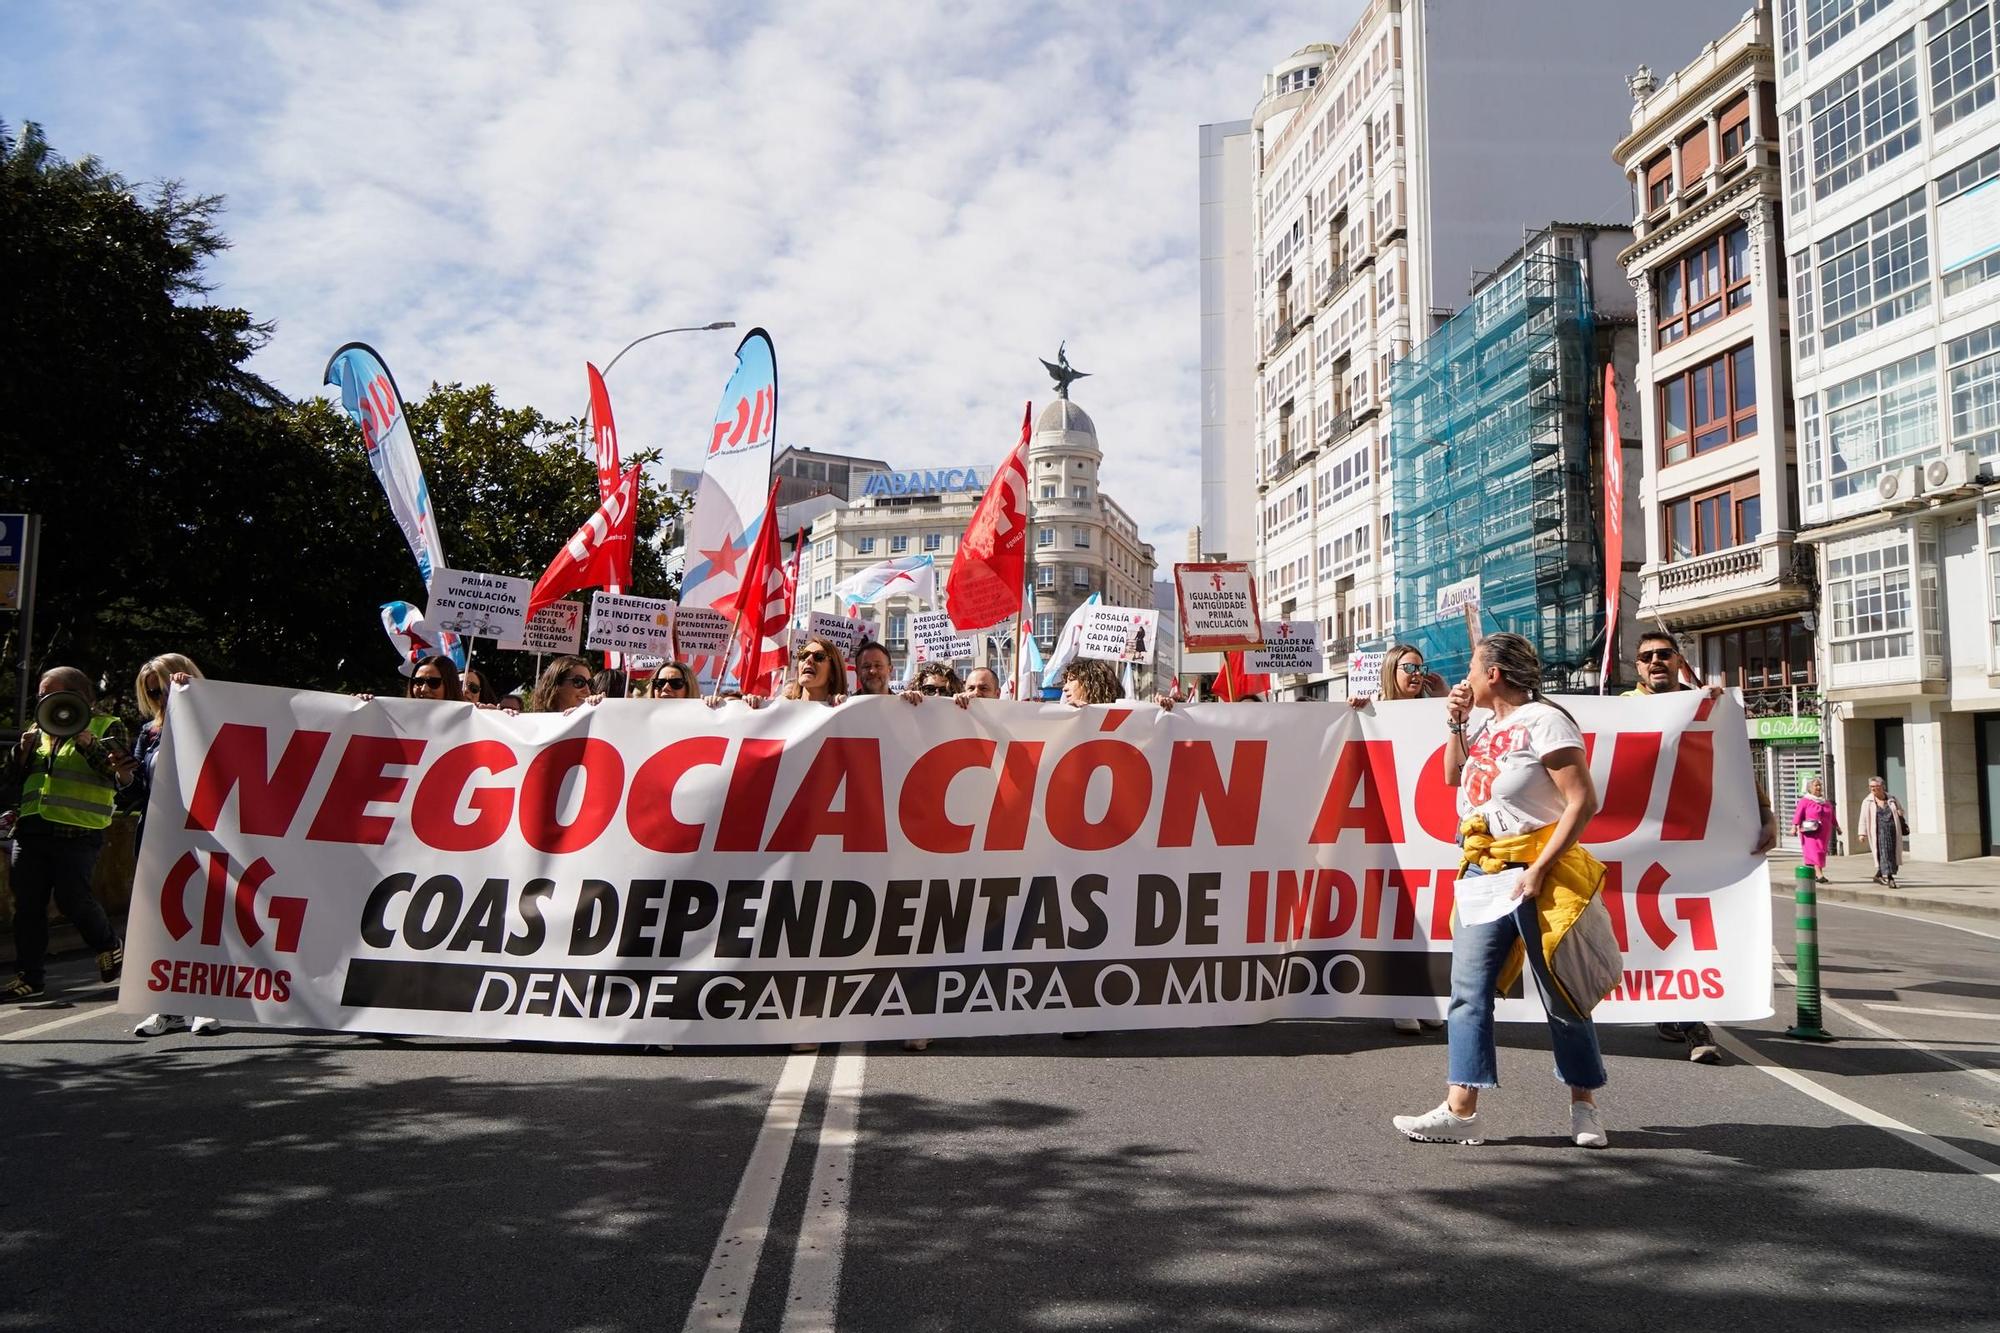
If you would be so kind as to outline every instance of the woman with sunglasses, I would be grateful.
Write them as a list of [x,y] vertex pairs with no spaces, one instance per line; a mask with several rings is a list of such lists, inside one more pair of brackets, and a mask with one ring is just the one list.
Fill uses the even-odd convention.
[[431,655],[419,659],[407,683],[407,698],[437,701],[465,701],[457,665],[448,657],[441,655]]
[[535,686],[530,706],[531,711],[563,713],[581,705],[590,697],[592,676],[589,661],[574,655],[558,656],[544,671]]
[[808,637],[796,651],[793,676],[784,689],[782,697],[788,700],[803,700],[831,705],[844,701],[847,672],[843,657],[836,646],[822,639]]
[[660,667],[653,680],[651,697],[657,700],[690,700],[698,697],[695,692],[695,678],[687,663],[679,661],[667,661]]
[[1358,709],[1377,699],[1386,702],[1414,699],[1443,697],[1447,691],[1442,676],[1427,671],[1421,648],[1402,642],[1391,647],[1383,656],[1379,697],[1364,694],[1350,696],[1349,705]]
[[500,701],[497,689],[487,678],[484,669],[477,666],[468,666],[460,675],[460,688],[463,699],[481,707],[497,707]]
[[[155,767],[163,736],[163,726],[173,686],[204,678],[199,668],[185,655],[167,652],[148,661],[138,671],[134,690],[141,713],[147,719],[135,738],[131,755],[136,765],[132,783],[119,793],[120,808],[139,811],[141,821],[135,834],[134,850],[135,860],[145,832],[145,818]],[[158,1037],[184,1024],[194,1036],[214,1031],[218,1025],[218,1019],[156,1012],[134,1027],[134,1036]]]
[[965,688],[954,668],[948,662],[926,662],[919,667],[913,684],[900,695],[912,705],[920,704],[927,697],[955,697]]

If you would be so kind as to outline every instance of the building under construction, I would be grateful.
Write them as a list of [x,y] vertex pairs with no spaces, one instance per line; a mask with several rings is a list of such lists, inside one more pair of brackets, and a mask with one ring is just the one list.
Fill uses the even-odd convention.
[[[1604,600],[1601,449],[1594,441],[1603,363],[1613,343],[1592,299],[1591,262],[1600,229],[1551,229],[1536,236],[1394,370],[1391,382],[1395,638],[1418,644],[1433,669],[1459,680],[1470,663],[1464,614],[1438,615],[1438,592],[1477,576],[1484,631],[1513,630],[1534,642],[1552,689],[1595,688],[1603,644]],[[1603,250],[1614,253],[1617,237],[1605,232]],[[1612,262],[1601,269],[1625,285]]]

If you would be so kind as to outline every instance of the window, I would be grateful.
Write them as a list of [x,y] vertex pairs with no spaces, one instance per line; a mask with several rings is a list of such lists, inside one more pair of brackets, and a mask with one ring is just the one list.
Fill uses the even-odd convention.
[[872,554],[876,548],[876,538],[872,536],[861,536],[856,539],[856,549],[859,554]]
[[907,639],[909,617],[907,612],[893,612],[887,618],[888,643],[899,646]]
[[1082,527],[1072,527],[1072,544],[1075,549],[1088,549],[1091,545],[1089,529]]
[[1876,481],[1888,468],[1914,462],[1938,446],[1937,393],[1934,352],[1927,351],[1830,387],[1825,392],[1824,430],[1827,440],[1833,500],[1862,494],[1871,499]]
[[1797,619],[1710,633],[1703,636],[1703,661],[1705,678],[1749,690],[1786,688],[1810,684],[1815,680],[1813,637]]
[[1901,531],[1834,545],[1829,551],[1826,598],[1830,611],[1828,630],[1831,660],[1836,665],[1913,656],[1911,559],[1907,539]]
[[1942,129],[1995,100],[1995,74],[1992,5],[1984,0],[1959,0],[1926,18],[1927,49],[1934,129]]
[[1663,265],[1655,275],[1657,342],[1662,346],[1678,341],[1689,332],[1750,304],[1751,292],[1748,227],[1741,224],[1706,241],[1702,245]]
[[1058,488],[1056,484],[1050,483],[1043,483],[1040,488],[1040,499],[1048,501],[1052,501],[1058,498]]
[[1037,532],[1037,548],[1049,548],[1055,545],[1055,530],[1051,527],[1040,527]]
[[1048,589],[1055,586],[1056,567],[1045,565],[1041,565],[1036,568],[1036,587]]
[[2000,663],[2000,507],[1986,509],[1981,518],[1989,582],[1988,600],[1989,628],[1989,671]]
[[829,539],[823,539],[815,544],[814,555],[815,560],[824,560],[830,558],[833,552],[833,541]]
[[908,534],[895,534],[890,537],[890,548],[892,555],[907,552],[910,540]]
[[1779,0],[1780,10],[1780,46],[1783,75],[1788,78],[1797,72],[1800,64],[1798,22],[1798,0]]
[[1762,534],[1759,476],[1753,474],[1719,486],[1663,505],[1663,534],[1668,562],[1694,558],[1753,542]]
[[1785,165],[1788,211],[1795,220],[1803,216],[1806,204],[1808,158],[1802,107],[1794,106],[1785,112],[1784,121],[1785,141],[1782,159]]
[[1983,459],[2000,455],[2000,325],[1992,325],[1951,341],[1948,347],[1949,437],[1954,448],[1975,450]]
[[1666,382],[1661,389],[1663,460],[1666,465],[1681,462],[1709,449],[1756,435],[1757,403],[1753,346],[1746,344],[1700,364]]
[[1087,502],[1090,498],[1090,488],[1086,485],[1079,484],[1071,486],[1071,499],[1080,502]]
[[1886,4],[1889,0],[1804,0],[1807,57],[1817,57],[1869,19]]
[[1646,191],[1646,209],[1649,213],[1665,207],[1672,189],[1673,162],[1671,154],[1664,153],[1645,168]]
[[1924,306],[1929,302],[1929,245],[1922,190],[1897,200],[1817,244],[1821,337],[1828,348]]
[[1918,112],[1918,79],[1913,28],[1810,98],[1814,196],[1821,199],[1917,145],[1923,132]]
[[1079,566],[1072,569],[1072,588],[1087,590],[1091,587],[1091,577],[1090,572],[1087,568]]
[[1792,323],[1792,337],[1797,356],[1803,359],[1814,355],[1816,350],[1813,292],[1814,273],[1812,267],[1810,249],[1801,251],[1791,256],[1792,290],[1800,295],[1791,305]]
[[1750,123],[1750,100],[1747,92],[1722,111],[1718,121],[1721,163],[1728,166],[1745,152],[1749,143]]
[[926,552],[937,552],[941,550],[942,540],[941,534],[937,532],[927,532],[923,534],[922,550]]
[[1035,615],[1035,635],[1041,642],[1044,649],[1053,648],[1053,639],[1056,631],[1055,616],[1053,612],[1040,612]]
[[1995,148],[1943,177],[1937,183],[1938,266],[1942,274],[1944,295],[1951,296],[2000,274],[2000,246],[1990,243],[1995,224],[2000,218],[2000,188],[1993,188],[2000,175],[2000,148]]
[[1680,158],[1680,177],[1683,189],[1688,188],[1707,172],[1709,161],[1709,144],[1707,128],[1705,124],[1680,140],[1678,147]]

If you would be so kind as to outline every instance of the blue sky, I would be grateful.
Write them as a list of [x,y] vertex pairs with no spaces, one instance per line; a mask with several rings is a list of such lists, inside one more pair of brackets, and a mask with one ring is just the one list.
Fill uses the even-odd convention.
[[[412,395],[433,380],[495,383],[505,400],[568,416],[586,402],[583,366],[653,328],[727,319],[772,330],[781,373],[781,442],[878,455],[906,467],[996,462],[1013,441],[1022,400],[1051,394],[1038,362],[1066,338],[1106,452],[1104,481],[1171,563],[1198,511],[1197,125],[1250,114],[1266,70],[1301,44],[1344,36],[1361,0],[1224,6],[850,3],[730,4],[286,3],[273,4],[11,3],[0,63],[0,121],[39,121],[64,156],[93,154],[134,181],[173,177],[229,200],[222,226],[235,246],[215,268],[216,297],[278,324],[257,368],[290,395],[314,394],[327,355],[350,338],[374,344]],[[610,378],[621,441],[693,466],[741,331],[659,338],[632,352]]]

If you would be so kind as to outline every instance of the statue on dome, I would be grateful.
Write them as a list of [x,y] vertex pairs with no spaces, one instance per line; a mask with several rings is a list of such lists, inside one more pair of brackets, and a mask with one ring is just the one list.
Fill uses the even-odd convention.
[[1068,362],[1066,352],[1066,339],[1059,346],[1058,361],[1052,364],[1046,360],[1040,361],[1054,380],[1058,397],[1066,400],[1069,396],[1069,385],[1078,379],[1088,377],[1089,373],[1076,370]]

